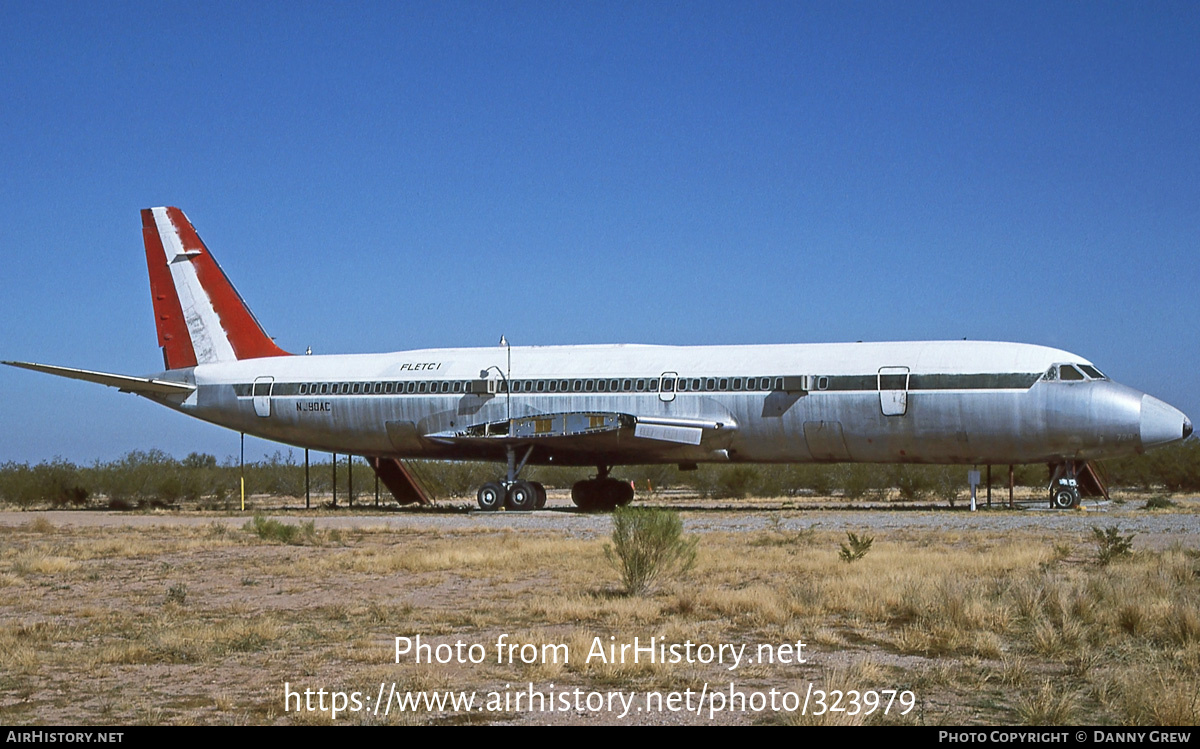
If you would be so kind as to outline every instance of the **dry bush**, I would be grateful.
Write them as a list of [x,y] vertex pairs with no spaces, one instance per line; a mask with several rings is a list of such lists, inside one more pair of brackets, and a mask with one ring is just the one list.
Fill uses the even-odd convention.
[[684,538],[682,522],[677,513],[657,508],[639,508],[621,507],[613,513],[612,543],[604,547],[606,558],[619,574],[627,595],[639,595],[651,589],[658,580],[678,574],[685,574],[695,564],[697,540]]

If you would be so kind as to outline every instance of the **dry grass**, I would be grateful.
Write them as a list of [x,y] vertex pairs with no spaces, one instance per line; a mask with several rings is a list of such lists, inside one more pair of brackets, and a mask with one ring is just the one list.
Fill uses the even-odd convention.
[[[735,682],[744,689],[792,689],[809,681],[826,689],[913,689],[920,708],[904,718],[825,715],[820,722],[1195,724],[1200,716],[1200,588],[1196,552],[1182,546],[1140,551],[1104,567],[1074,559],[1071,549],[1087,544],[1086,524],[1072,538],[1033,532],[875,532],[871,553],[850,565],[838,560],[844,530],[786,531],[778,520],[763,533],[701,532],[696,565],[689,575],[645,597],[628,598],[604,558],[602,538],[573,538],[549,531],[352,529],[333,539],[323,530],[306,546],[275,545],[229,525],[110,529],[57,526],[40,517],[3,530],[0,573],[0,721],[14,723],[322,724],[330,717],[283,710],[282,683],[375,692],[383,682],[411,689],[497,689],[506,684],[602,690],[681,690]],[[593,642],[631,642],[634,636],[672,644],[807,644],[808,663],[741,665],[584,662]],[[420,634],[435,643],[483,643],[490,657],[482,665],[394,663],[394,637]],[[538,648],[565,644],[572,658],[567,662],[495,663],[494,645],[499,635]],[[343,715],[333,722],[404,723],[474,720],[446,714]],[[814,715],[728,714],[723,722],[812,723]],[[512,711],[489,716],[495,722],[539,722],[540,717]]]

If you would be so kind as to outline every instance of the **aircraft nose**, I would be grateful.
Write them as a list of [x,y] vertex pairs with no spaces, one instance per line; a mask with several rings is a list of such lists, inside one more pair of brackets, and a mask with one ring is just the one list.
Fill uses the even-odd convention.
[[1181,440],[1189,436],[1193,430],[1192,423],[1181,411],[1150,395],[1143,395],[1142,402],[1140,424],[1140,436],[1143,447],[1151,447]]

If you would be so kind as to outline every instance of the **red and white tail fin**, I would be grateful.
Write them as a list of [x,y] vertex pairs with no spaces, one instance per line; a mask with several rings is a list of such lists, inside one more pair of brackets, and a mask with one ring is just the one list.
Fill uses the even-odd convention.
[[159,344],[162,348],[166,369],[175,369],[209,363],[287,355],[264,331],[208,250],[183,212],[176,207],[160,207],[141,210],[143,231]]

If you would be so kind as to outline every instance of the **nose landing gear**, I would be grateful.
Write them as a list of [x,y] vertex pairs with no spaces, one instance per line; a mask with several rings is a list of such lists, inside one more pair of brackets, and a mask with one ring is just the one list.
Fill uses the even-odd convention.
[[1049,499],[1051,507],[1057,509],[1069,509],[1078,507],[1083,497],[1096,497],[1109,499],[1106,482],[1092,463],[1079,461],[1067,461],[1063,463],[1051,465],[1051,474]]

